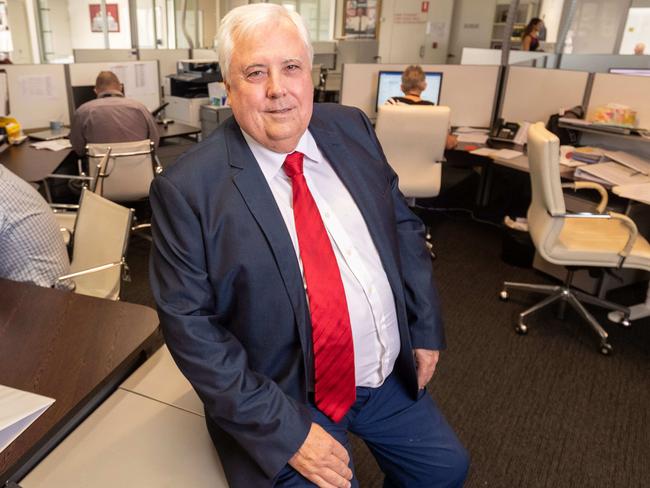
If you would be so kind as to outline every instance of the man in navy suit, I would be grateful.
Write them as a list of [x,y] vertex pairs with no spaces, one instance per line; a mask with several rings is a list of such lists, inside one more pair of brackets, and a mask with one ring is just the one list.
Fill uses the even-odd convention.
[[313,106],[311,76],[312,50],[304,23],[298,15],[272,3],[237,7],[223,18],[219,36],[219,58],[234,116],[155,179],[151,189],[154,243],[151,264],[151,281],[165,338],[175,360],[204,402],[208,427],[231,487],[294,486],[357,487],[347,434],[352,431],[366,442],[386,477],[385,486],[462,487],[468,465],[467,454],[424,387],[431,378],[445,340],[422,225],[406,205],[368,119],[358,109],[326,104]]

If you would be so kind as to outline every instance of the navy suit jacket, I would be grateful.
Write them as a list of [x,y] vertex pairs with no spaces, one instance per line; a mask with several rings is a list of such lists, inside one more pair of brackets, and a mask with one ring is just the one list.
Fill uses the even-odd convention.
[[[235,120],[231,118],[154,180],[151,190],[154,243],[151,258],[151,284],[166,342],[181,371],[187,376],[205,405],[207,424],[231,486],[271,486],[274,478],[304,442],[312,421],[306,404],[313,385],[311,327],[299,263],[283,219],[271,191]],[[316,103],[309,128],[318,145],[354,199],[367,224],[393,292],[401,341],[401,350],[394,370],[416,396],[417,381],[412,348],[443,349],[445,344],[430,260],[424,241],[422,222],[410,211],[398,189],[397,178],[386,161],[371,124],[360,110],[336,105]]]

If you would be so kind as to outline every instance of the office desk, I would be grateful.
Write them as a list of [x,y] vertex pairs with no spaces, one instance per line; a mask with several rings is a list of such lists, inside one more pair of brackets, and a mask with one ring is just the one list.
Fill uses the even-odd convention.
[[51,151],[43,149],[38,150],[29,146],[31,141],[27,140],[19,145],[12,145],[0,154],[0,162],[11,171],[23,179],[29,182],[35,182],[43,180],[46,176],[52,173],[59,167],[72,151],[72,149],[66,149],[58,151]]
[[96,488],[110,488],[118,486],[178,486],[198,488],[228,488],[220,461],[207,430],[201,401],[175,365],[167,348],[163,346],[125,381],[112,395],[20,482],[22,488],[86,486]]
[[157,124],[157,126],[161,142],[168,138],[176,137],[197,136],[201,133],[201,128],[196,127],[179,122],[173,122],[166,127],[162,124]]
[[0,455],[0,487],[9,479],[19,479],[90,412],[100,402],[143,360],[147,350],[153,348],[157,339],[158,319],[155,311],[145,306],[99,299],[68,292],[0,279],[0,384],[54,398],[56,402],[10,445]]

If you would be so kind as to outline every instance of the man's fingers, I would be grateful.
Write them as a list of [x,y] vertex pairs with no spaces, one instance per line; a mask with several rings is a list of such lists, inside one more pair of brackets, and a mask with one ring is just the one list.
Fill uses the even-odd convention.
[[333,471],[329,470],[324,472],[319,475],[315,475],[310,481],[314,482],[317,486],[327,488],[331,487],[344,488],[351,488],[351,482]]
[[332,450],[332,454],[342,461],[347,466],[350,460],[348,452],[342,444],[335,440],[334,441],[335,443]]

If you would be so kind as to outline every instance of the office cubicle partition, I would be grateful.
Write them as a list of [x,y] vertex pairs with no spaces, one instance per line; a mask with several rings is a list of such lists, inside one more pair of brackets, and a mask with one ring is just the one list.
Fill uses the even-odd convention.
[[646,69],[650,68],[650,56],[621,55],[615,54],[562,54],[560,62],[560,69],[576,70],[599,73],[607,73],[610,68],[635,68]]
[[[440,104],[451,107],[451,125],[456,126],[490,127],[494,104],[496,95],[499,66],[425,65],[421,65],[424,71],[443,72],[443,78],[440,99]],[[373,121],[376,117],[375,104],[378,75],[379,71],[403,71],[408,64],[344,64],[341,94],[341,104],[346,105],[356,106],[365,112]]]
[[132,49],[73,49],[74,63],[101,62],[132,61],[137,61],[137,51]]
[[38,65],[2,65],[7,74],[7,84],[9,99],[9,108],[8,115],[17,119],[23,129],[42,128],[48,126],[50,121],[59,121],[66,125],[70,124],[70,115],[68,107],[68,93],[66,87],[65,65],[57,64],[42,64]]
[[521,122],[525,121],[532,122],[542,121],[546,123],[551,115],[557,113],[561,109],[568,109],[577,105],[582,105],[589,76],[586,72],[560,70],[552,69],[539,69],[527,67],[509,66],[507,71],[500,112],[500,117],[508,121]]
[[[462,51],[461,60],[461,65],[501,65],[502,50],[498,49],[469,48],[465,47]],[[542,67],[548,66],[546,59],[550,53],[511,50],[509,54],[509,59],[508,64],[513,64]]]
[[161,84],[159,78],[158,61],[125,61],[123,62],[77,63],[68,65],[71,89],[70,93],[72,97],[70,111],[71,115],[79,103],[78,96],[83,96],[88,91],[88,87],[94,86],[97,75],[100,71],[107,70],[113,71],[123,83],[125,88],[125,95],[140,101],[151,111],[161,105],[160,90]]
[[609,103],[614,103],[628,106],[637,111],[638,126],[650,130],[650,77],[600,73],[596,73],[594,76],[593,84],[588,104],[587,112],[589,117],[598,107],[603,106]]

